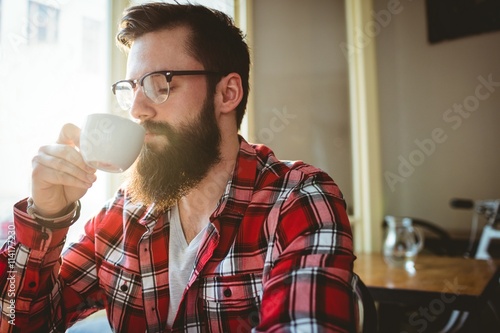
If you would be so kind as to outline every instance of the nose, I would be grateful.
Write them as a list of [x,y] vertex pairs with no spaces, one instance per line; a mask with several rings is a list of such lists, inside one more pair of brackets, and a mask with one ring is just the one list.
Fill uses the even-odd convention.
[[140,89],[136,89],[133,101],[129,112],[133,118],[137,119],[141,121],[153,118],[155,116],[156,112],[151,105],[151,101],[146,96],[143,91],[144,90]]

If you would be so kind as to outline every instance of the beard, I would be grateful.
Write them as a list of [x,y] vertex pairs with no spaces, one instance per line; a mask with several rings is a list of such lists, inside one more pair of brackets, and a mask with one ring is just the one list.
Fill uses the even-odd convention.
[[145,121],[143,125],[147,131],[155,135],[165,135],[168,141],[166,145],[159,148],[149,144],[145,143],[137,160],[132,168],[128,178],[128,189],[133,201],[147,205],[155,204],[158,210],[163,211],[175,205],[179,199],[187,194],[191,189],[195,188],[213,166],[221,161],[220,148],[221,135],[215,118],[213,98],[206,100],[198,117],[193,121],[175,128],[169,124],[160,122]]

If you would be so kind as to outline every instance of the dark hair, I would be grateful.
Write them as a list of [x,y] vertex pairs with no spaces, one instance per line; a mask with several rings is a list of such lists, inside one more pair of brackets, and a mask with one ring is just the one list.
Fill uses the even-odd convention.
[[215,86],[220,80],[222,76],[233,72],[239,74],[242,80],[243,92],[243,97],[237,108],[237,125],[239,129],[245,112],[249,90],[249,73],[250,59],[248,47],[240,29],[235,26],[231,18],[221,12],[198,5],[187,4],[187,5],[160,3],[149,3],[126,8],[120,24],[120,29],[116,37],[118,45],[128,51],[135,40],[146,33],[181,26],[186,26],[192,31],[188,45],[188,52],[208,70],[220,72],[221,76],[214,77],[208,76],[209,91],[215,92]]

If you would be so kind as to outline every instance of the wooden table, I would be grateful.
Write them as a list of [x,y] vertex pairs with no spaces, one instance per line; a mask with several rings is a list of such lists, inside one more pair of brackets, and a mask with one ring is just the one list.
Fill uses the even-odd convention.
[[417,258],[414,272],[409,272],[402,268],[394,268],[387,265],[384,261],[382,255],[378,254],[357,254],[357,258],[354,264],[354,269],[368,288],[376,301],[384,303],[415,304],[430,304],[438,302],[452,305],[454,309],[471,310],[484,305],[491,291],[499,282],[500,274],[499,261],[467,259],[461,257],[427,256],[421,255]]

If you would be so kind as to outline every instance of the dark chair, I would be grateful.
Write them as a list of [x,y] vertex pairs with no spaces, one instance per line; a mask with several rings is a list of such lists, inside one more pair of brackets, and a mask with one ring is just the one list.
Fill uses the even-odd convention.
[[353,291],[353,297],[354,313],[356,325],[355,330],[356,333],[378,333],[378,317],[375,302],[369,290],[356,273],[353,273],[351,284]]
[[[411,219],[413,227],[420,229],[424,234],[424,246],[423,250],[438,255],[454,255],[452,240],[448,232],[436,224],[426,220],[418,218],[404,216]],[[415,306],[404,306],[393,304],[380,304],[380,318],[382,322],[381,328],[390,331],[401,331],[409,321],[409,316],[416,311]],[[450,325],[458,323],[462,324],[461,321],[466,319],[468,313],[462,313],[456,310],[447,309],[446,313],[441,314],[445,323],[431,323],[435,325],[430,329],[436,332],[449,332]],[[384,232],[387,228],[387,222],[384,218],[382,225]],[[385,321],[389,321],[392,323],[389,326]],[[428,235],[433,237],[426,238]],[[445,327],[445,329],[440,328]]]

